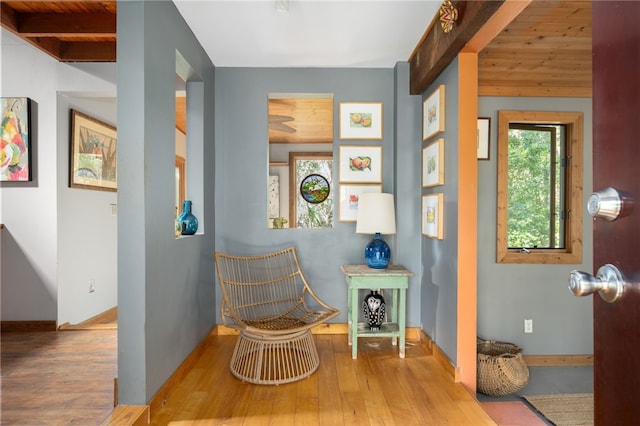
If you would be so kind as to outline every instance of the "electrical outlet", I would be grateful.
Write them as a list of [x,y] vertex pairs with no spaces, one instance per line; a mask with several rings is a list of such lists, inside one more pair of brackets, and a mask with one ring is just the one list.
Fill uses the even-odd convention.
[[89,282],[89,293],[91,293],[95,291],[95,281],[94,279],[90,279]]
[[524,333],[533,333],[533,320],[531,319],[525,319],[524,322]]

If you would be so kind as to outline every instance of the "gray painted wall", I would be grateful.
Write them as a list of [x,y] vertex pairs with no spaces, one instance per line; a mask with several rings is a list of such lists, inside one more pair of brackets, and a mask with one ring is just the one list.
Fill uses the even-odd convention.
[[[491,117],[490,161],[478,161],[478,334],[484,338],[512,342],[522,347],[525,354],[591,354],[593,341],[592,334],[592,298],[576,298],[567,289],[570,270],[577,269],[592,272],[592,221],[586,210],[586,200],[592,192],[592,104],[590,99],[576,98],[522,98],[480,97],[479,102],[479,116]],[[564,111],[578,111],[584,113],[583,242],[583,260],[581,264],[570,265],[525,265],[496,263],[496,230],[497,124],[497,110]],[[523,319],[533,319],[533,334],[523,334]]]
[[[214,292],[214,228],[214,168],[213,123],[214,67],[171,1],[147,2],[119,2],[118,9],[118,99],[117,103],[119,144],[118,157],[119,170],[118,273],[119,336],[118,349],[119,402],[123,404],[146,404],[171,374],[206,335],[215,323],[216,300]],[[202,92],[188,95],[187,148],[187,197],[194,200],[194,212],[199,219],[201,228],[198,235],[174,238],[174,189],[176,56],[178,50],[198,77],[193,85]]]
[[397,207],[397,244],[395,252],[395,262],[402,264],[415,274],[409,284],[407,310],[408,325],[412,327],[423,327],[420,314],[423,308],[420,302],[422,290],[420,283],[423,272],[421,242],[421,200],[419,196],[421,189],[421,180],[415,177],[421,175],[422,163],[420,142],[422,138],[422,101],[421,96],[411,96],[409,88],[409,64],[405,62],[398,62],[395,68],[395,94],[396,98],[394,114],[395,134],[395,155],[396,161],[394,166],[395,184],[395,196]]
[[[216,180],[218,184],[216,194],[216,250],[232,253],[261,254],[293,245],[297,247],[303,270],[317,293],[325,302],[343,311],[335,322],[346,323],[346,284],[340,269],[341,264],[363,264],[363,251],[371,236],[355,234],[355,223],[334,222],[332,229],[268,229],[266,224],[268,160],[267,99],[269,93],[330,93],[334,95],[334,137],[333,154],[336,165],[339,155],[339,145],[381,145],[383,161],[383,192],[394,192],[394,187],[403,187],[396,199],[397,235],[384,237],[391,245],[393,262],[401,263],[410,268],[419,268],[419,207],[415,207],[420,195],[412,176],[420,176],[419,97],[404,95],[408,90],[408,64],[402,64],[395,69],[280,69],[216,68]],[[338,122],[339,102],[376,101],[383,102],[383,140],[369,141],[338,140]],[[407,321],[409,326],[419,326],[419,279],[411,279]],[[401,106],[402,117],[403,129],[395,125],[396,103]],[[398,158],[402,159],[402,172],[396,175]],[[338,182],[338,166],[334,170],[333,182]],[[395,88],[402,85],[402,94],[396,97]],[[221,295],[216,287],[218,301]],[[334,215],[337,219],[337,203]]]
[[422,278],[422,308],[421,313],[424,330],[450,358],[455,363],[457,358],[458,252],[458,138],[458,60],[456,59],[449,65],[423,94],[423,99],[428,98],[439,85],[445,85],[445,131],[423,142],[423,147],[439,138],[444,138],[444,185],[423,189],[422,194],[443,193],[444,204],[443,219],[443,240],[422,237],[422,247],[424,274]]

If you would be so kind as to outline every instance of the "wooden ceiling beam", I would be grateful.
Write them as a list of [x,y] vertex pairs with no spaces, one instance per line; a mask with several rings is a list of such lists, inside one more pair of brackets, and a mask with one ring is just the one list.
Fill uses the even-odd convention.
[[[116,18],[115,13],[71,12],[59,13],[37,12],[33,13],[29,12],[18,11],[5,2],[0,2],[0,24],[12,33],[61,62],[116,62],[116,41],[117,37]],[[76,7],[81,3],[77,2],[72,4]],[[99,40],[104,37],[108,40]]]
[[18,29],[18,15],[13,8],[3,2],[0,2],[0,24],[6,29],[42,51],[60,61],[59,52],[59,42],[55,39],[46,39],[42,41],[34,38],[26,38],[21,35]]
[[31,37],[116,37],[116,15],[104,13],[97,14],[93,13],[17,13],[17,29],[22,36]]
[[60,51],[60,42],[58,39],[52,38],[38,39],[40,38],[22,38],[27,41],[34,46],[45,52],[59,61],[61,60]]
[[108,41],[96,42],[82,41],[74,42],[62,41],[60,50],[62,62],[116,62],[116,47],[117,43]]
[[9,6],[5,3],[0,2],[0,22],[4,28],[5,28],[18,35],[17,15],[14,9]]
[[55,38],[37,38],[23,38],[29,43],[42,50],[60,62],[116,62],[116,42],[104,41],[100,42],[90,41],[61,41]]
[[473,1],[451,1],[458,11],[458,18],[452,30],[448,33],[444,32],[439,22],[439,16],[436,16],[423,37],[409,59],[410,69],[410,94],[415,95],[423,93],[427,88],[448,65],[452,62],[467,43],[493,14],[497,11],[505,0],[475,0]]

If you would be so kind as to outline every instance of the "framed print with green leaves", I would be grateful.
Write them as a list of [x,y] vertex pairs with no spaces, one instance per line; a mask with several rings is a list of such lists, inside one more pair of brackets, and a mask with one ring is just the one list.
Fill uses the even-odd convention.
[[444,184],[444,139],[440,138],[424,147],[422,155],[422,187],[431,187]]

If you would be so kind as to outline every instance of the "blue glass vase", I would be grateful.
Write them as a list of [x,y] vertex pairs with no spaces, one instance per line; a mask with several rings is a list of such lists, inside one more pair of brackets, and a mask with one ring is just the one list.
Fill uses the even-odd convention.
[[182,225],[182,235],[191,235],[195,234],[198,228],[198,221],[196,217],[192,213],[192,202],[189,200],[185,200],[183,203],[183,211],[178,220]]
[[376,233],[373,239],[365,248],[365,261],[370,268],[379,269],[386,269],[390,261],[390,248],[386,242],[382,238],[381,233]]

